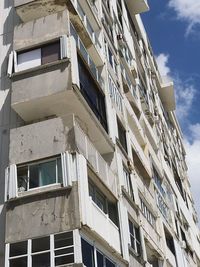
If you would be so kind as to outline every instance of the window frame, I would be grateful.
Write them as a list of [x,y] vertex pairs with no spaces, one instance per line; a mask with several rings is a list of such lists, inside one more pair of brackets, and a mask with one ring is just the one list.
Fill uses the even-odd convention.
[[[18,193],[28,192],[39,189],[40,188],[50,187],[50,186],[62,184],[63,183],[63,179],[62,168],[61,156],[57,156],[57,157],[50,158],[25,164],[17,166],[17,187]],[[51,183],[43,186],[33,187],[35,188],[30,188],[30,166],[39,165],[45,163],[51,162],[56,161],[56,172],[55,183]],[[20,188],[18,182],[18,169],[23,167],[27,167],[27,181],[26,183],[27,187],[28,188],[23,191],[20,191],[19,188]],[[58,161],[60,158],[61,176],[61,182],[59,182],[59,180],[58,173],[59,175],[58,166]]]
[[[129,227],[130,243],[130,247],[133,249],[137,256],[141,255],[141,238],[140,233],[139,226],[135,226],[137,225],[129,218],[128,221]],[[134,243],[134,246],[132,246],[132,239]],[[137,233],[136,233],[138,230],[138,236],[137,238]],[[131,230],[132,227],[132,232]]]
[[[24,240],[27,244],[27,253],[25,254],[14,256],[10,256],[10,249],[11,245],[18,243],[18,242],[15,243],[7,243],[6,246],[6,261],[5,265],[6,267],[10,266],[10,261],[13,260],[26,257],[27,261],[27,266],[25,267],[32,267],[32,260],[33,256],[38,255],[49,253],[49,266],[52,267],[58,266],[60,265],[56,265],[56,258],[73,255],[73,262],[67,263],[64,264],[74,264],[75,262],[76,257],[75,242],[75,232],[73,231],[65,231],[67,232],[63,232],[47,235],[49,236],[43,236],[31,239]],[[32,247],[33,240],[41,239],[42,238],[47,238],[45,237],[49,237],[49,249],[35,252],[32,251]],[[65,234],[70,232],[71,236],[71,237],[67,239],[72,239],[72,245],[61,246],[58,248],[55,247],[55,237],[59,235]],[[64,249],[69,249],[67,248],[72,248],[73,253],[67,253],[63,254],[55,255],[55,251],[61,251]],[[19,242],[24,242],[20,241]]]

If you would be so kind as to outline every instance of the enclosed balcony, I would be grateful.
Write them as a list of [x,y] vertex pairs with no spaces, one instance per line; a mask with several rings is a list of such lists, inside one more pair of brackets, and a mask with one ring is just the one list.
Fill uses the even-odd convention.
[[[89,138],[81,128],[78,122],[76,121],[80,119],[73,114],[70,114],[61,118],[56,118],[45,120],[41,122],[19,127],[11,130],[10,137],[11,142],[10,143],[9,158],[10,164],[20,165],[29,162],[33,162],[41,158],[49,158],[58,155],[67,150],[70,151],[77,151],[83,155],[92,169],[97,175],[101,181],[110,191],[115,196],[117,196],[117,180],[115,175],[100,153],[102,153],[103,142],[97,146],[93,144]],[[26,169],[21,171],[24,171],[28,170]]]
[[12,89],[11,106],[20,116],[25,122],[29,122],[43,119],[50,116],[60,116],[71,113],[77,114],[81,123],[83,128],[87,130],[89,136],[93,143],[96,143],[102,153],[109,153],[113,151],[114,147],[107,133],[108,132],[106,111],[105,98],[103,89],[104,83],[100,73],[94,62],[89,55],[87,50],[80,39],[78,35],[69,37],[64,35],[52,40],[47,43],[35,46],[31,49],[27,49],[13,52],[13,66],[9,69],[15,71],[10,73],[12,80]]

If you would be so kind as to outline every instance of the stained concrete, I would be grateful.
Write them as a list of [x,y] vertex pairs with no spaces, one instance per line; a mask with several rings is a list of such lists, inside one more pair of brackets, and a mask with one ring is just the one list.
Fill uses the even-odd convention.
[[50,192],[19,199],[15,201],[11,201],[7,206],[6,223],[6,242],[16,242],[21,240],[25,240],[30,238],[34,238],[64,231],[72,230],[80,227],[80,220],[78,196],[78,188],[77,183],[73,183],[72,189],[59,189],[58,191]]

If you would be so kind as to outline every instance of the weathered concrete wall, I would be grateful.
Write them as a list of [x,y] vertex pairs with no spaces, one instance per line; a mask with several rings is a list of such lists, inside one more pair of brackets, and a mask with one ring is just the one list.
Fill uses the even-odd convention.
[[73,115],[65,116],[65,124],[68,126],[64,126],[62,119],[60,118],[51,119],[37,123],[14,129],[11,130],[10,139],[10,149],[9,156],[10,164],[18,164],[35,160],[52,156],[58,154],[67,150],[74,150],[75,142],[73,127]]
[[[55,65],[46,67],[47,68],[38,67],[38,70],[29,72],[22,75],[18,75],[13,78],[12,89],[12,105],[18,103],[29,102],[46,96],[50,96],[64,91],[72,86],[71,77],[71,68],[68,62],[61,62]],[[61,100],[63,97],[61,95]]]
[[28,47],[30,47],[44,43],[57,38],[65,34],[65,35],[69,34],[69,19],[68,10],[66,9],[65,11],[61,12],[48,16],[35,20],[21,24],[15,27],[14,32],[14,41],[13,46],[14,50],[18,50],[25,49]]
[[78,194],[78,187],[76,183],[74,183],[71,189],[63,189],[56,191],[41,194],[19,199],[16,201],[11,202],[7,205],[6,224],[6,242],[14,242],[31,238],[48,235],[54,233],[80,228],[80,220]]

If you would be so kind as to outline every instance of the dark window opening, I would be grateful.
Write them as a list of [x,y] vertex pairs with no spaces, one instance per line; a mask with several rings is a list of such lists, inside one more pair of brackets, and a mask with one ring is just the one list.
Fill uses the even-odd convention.
[[106,108],[105,110],[105,98],[98,88],[92,76],[89,72],[83,61],[79,55],[78,60],[79,73],[80,85],[80,89],[83,96],[101,124],[107,132]]
[[171,235],[166,229],[164,229],[166,242],[167,246],[169,249],[174,255],[175,257],[175,249],[173,237]]
[[118,138],[120,143],[126,152],[127,152],[127,146],[126,135],[126,131],[123,126],[119,120],[120,119],[117,119],[118,133]]

